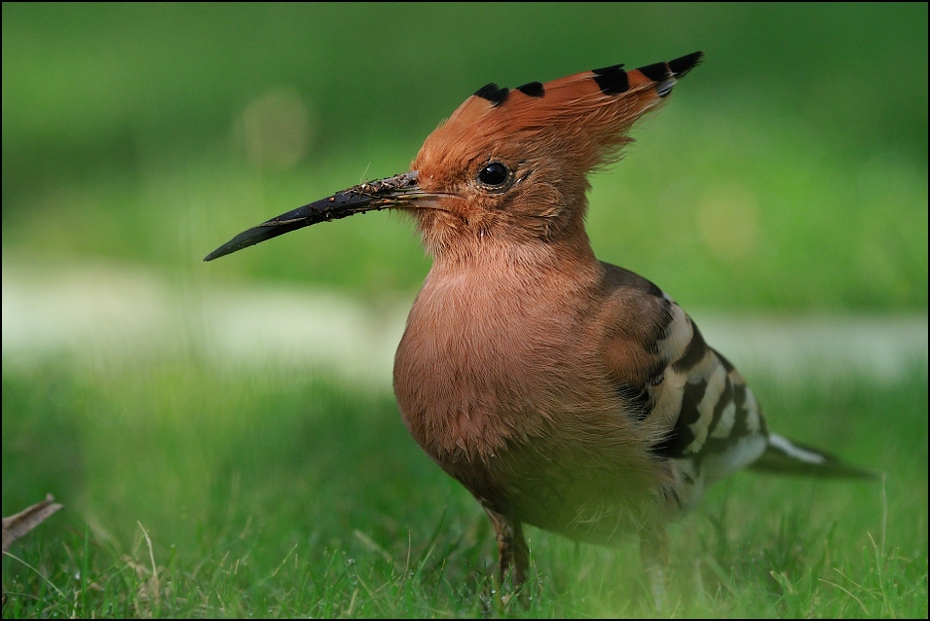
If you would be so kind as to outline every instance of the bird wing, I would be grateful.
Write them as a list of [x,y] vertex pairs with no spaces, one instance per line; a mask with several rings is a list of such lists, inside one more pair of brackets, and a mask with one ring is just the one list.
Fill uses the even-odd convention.
[[846,463],[832,455],[769,432],[759,403],[741,375],[725,357],[707,344],[697,326],[675,301],[650,281],[628,270],[604,263],[606,284],[613,304],[608,310],[612,329],[608,335],[607,362],[625,413],[640,422],[651,453],[671,466],[672,483],[662,493],[683,508],[699,499],[704,487],[746,467],[769,473],[837,478],[875,479],[876,473]]
[[[650,429],[654,439],[649,449],[657,458],[671,461],[676,471],[675,479],[684,487],[691,486],[698,496],[703,487],[751,464],[765,452],[769,436],[761,407],[740,374],[726,358],[707,345],[698,327],[676,302],[650,281],[622,268],[604,263],[611,299],[621,304],[619,310],[613,309],[613,321],[616,326],[608,341],[608,365],[617,384],[624,411]],[[683,489],[675,492],[680,504],[690,504],[690,493]]]

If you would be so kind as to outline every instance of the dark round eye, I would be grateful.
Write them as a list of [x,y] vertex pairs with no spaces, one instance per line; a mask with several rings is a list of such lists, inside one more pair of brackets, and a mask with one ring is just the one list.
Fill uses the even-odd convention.
[[510,172],[506,165],[499,162],[491,162],[484,166],[479,172],[477,178],[480,183],[491,188],[498,188],[506,184],[510,177]]

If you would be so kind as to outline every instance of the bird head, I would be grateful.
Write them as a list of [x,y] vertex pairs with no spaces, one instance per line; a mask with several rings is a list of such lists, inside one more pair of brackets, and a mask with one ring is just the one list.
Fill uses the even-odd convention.
[[499,239],[512,244],[551,242],[583,233],[588,173],[601,165],[614,161],[630,139],[627,132],[636,120],[663,102],[677,81],[701,61],[701,51],[677,59],[625,71],[621,65],[580,73],[545,83],[532,82],[511,90],[490,83],[470,97],[428,137],[411,166],[410,172],[359,185],[281,215],[243,232],[204,258],[208,261],[302,227],[367,211],[389,208],[413,213],[427,249],[437,257],[477,240]]

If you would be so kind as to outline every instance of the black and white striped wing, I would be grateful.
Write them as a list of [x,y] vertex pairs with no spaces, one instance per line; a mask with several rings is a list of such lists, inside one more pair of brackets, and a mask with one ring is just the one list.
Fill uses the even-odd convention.
[[610,358],[608,364],[614,372],[625,413],[640,422],[648,437],[653,438],[650,450],[659,459],[672,461],[675,482],[667,494],[683,506],[698,498],[703,487],[751,464],[766,451],[768,433],[761,408],[740,374],[725,358],[706,344],[698,328],[674,300],[648,280],[617,266],[602,264],[605,268],[606,281],[612,292],[615,333],[622,336],[621,353]]
[[668,430],[664,439],[652,448],[656,454],[669,459],[682,460],[684,477],[707,485],[751,464],[764,453],[768,442],[768,433],[762,411],[753,393],[739,373],[725,357],[707,345],[697,326],[671,298],[665,296],[671,318],[666,330],[667,336],[658,342],[658,353],[666,364],[661,383],[654,388],[655,409],[652,414],[667,422]]
[[[652,454],[670,465],[671,481],[660,491],[666,499],[681,509],[699,500],[705,487],[743,468],[750,467],[761,471],[822,477],[875,478],[875,473],[847,464],[828,453],[794,442],[769,431],[760,405],[740,374],[724,356],[707,345],[699,329],[678,304],[651,282],[625,269],[604,264],[616,300],[620,300],[616,332],[627,336],[622,352],[634,352],[612,358],[624,411],[643,425],[648,437],[655,438],[650,447]],[[630,348],[630,338],[638,344]]]

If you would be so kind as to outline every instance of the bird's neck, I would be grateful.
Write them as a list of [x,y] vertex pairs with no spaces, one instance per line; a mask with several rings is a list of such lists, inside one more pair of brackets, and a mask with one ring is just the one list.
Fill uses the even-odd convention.
[[467,273],[477,273],[488,279],[530,276],[532,280],[551,278],[554,272],[576,277],[580,274],[598,270],[599,263],[595,257],[586,233],[582,230],[573,235],[554,240],[533,239],[516,241],[491,235],[460,236],[455,244],[433,249],[433,266],[429,278],[455,277]]

